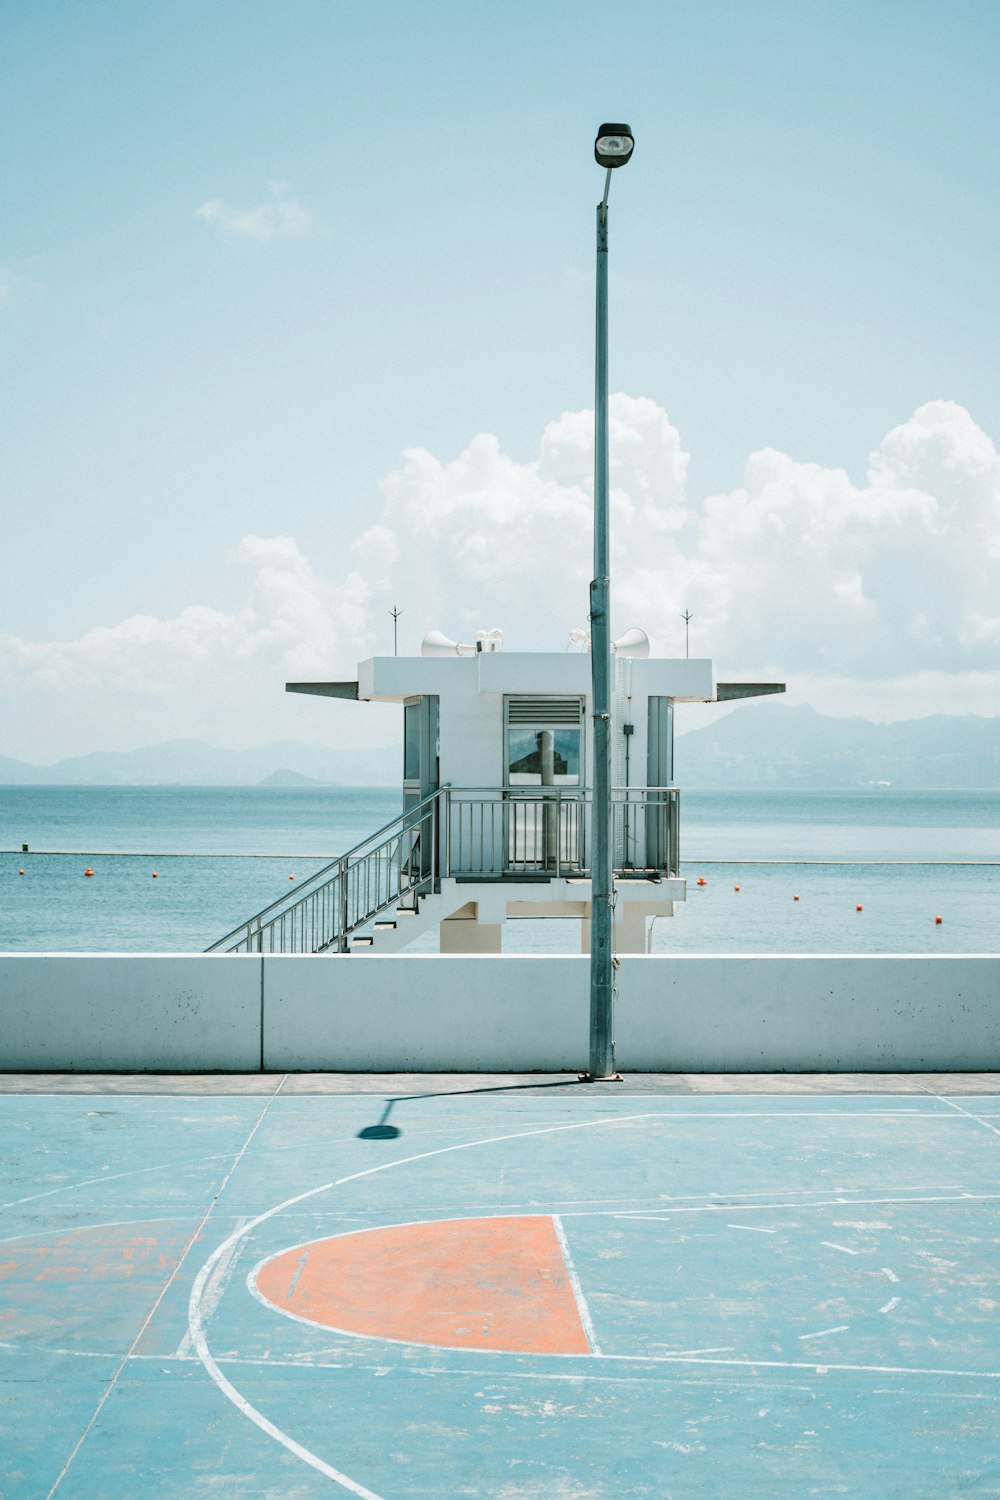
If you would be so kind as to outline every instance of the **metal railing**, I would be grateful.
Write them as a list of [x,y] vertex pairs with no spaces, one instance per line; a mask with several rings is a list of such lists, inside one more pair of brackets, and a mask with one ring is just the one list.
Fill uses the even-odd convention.
[[[511,875],[586,878],[590,873],[589,855],[593,797],[586,789],[527,787],[502,789],[478,788],[450,788],[444,814],[441,868],[444,875],[459,878],[499,879]],[[613,789],[612,815],[615,874],[620,879],[678,874],[679,864],[679,794],[677,788],[644,788]]]
[[[495,880],[520,878],[588,878],[593,795],[586,789],[532,787],[506,788],[442,788],[337,859],[209,947],[206,952],[249,953],[299,953],[348,952],[351,937],[384,912],[438,889],[440,878]],[[613,789],[612,798],[614,864],[616,879],[676,876],[679,869],[679,794],[676,787]]]
[[250,953],[300,953],[347,952],[350,935],[388,910],[437,886],[439,808],[444,788],[404,813],[348,852],[317,871],[295,891],[279,899],[209,947],[205,952]]

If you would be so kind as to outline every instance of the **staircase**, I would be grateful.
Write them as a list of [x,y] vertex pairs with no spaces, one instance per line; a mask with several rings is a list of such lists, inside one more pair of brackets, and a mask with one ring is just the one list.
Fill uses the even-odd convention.
[[417,937],[436,925],[449,913],[441,895],[428,890],[424,894],[414,896],[412,903],[402,904],[382,915],[366,929],[362,928],[350,936],[348,952],[363,954],[388,954],[400,951]]
[[[426,898],[433,899],[438,883],[439,811],[444,788],[402,814],[346,854],[322,868],[302,884],[211,945],[206,953],[345,953],[378,947],[378,951],[392,951],[417,934],[412,924],[419,921],[421,930],[439,918],[427,913]],[[400,939],[391,946],[392,934]]]

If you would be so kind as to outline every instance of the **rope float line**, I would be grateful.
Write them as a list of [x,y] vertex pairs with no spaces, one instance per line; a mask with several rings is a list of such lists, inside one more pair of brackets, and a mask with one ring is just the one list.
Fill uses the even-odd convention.
[[[788,858],[761,859],[757,858],[690,858],[680,859],[681,864],[708,866],[781,866],[824,867],[1000,868],[1000,860],[927,860],[871,859],[835,860]],[[0,849],[0,857],[17,854],[51,857],[81,857],[87,855],[104,859],[121,858],[140,859],[259,859],[293,861],[330,861],[331,853],[259,853],[240,851],[106,851],[87,849],[65,850],[23,850]]]
[[[702,876],[698,876],[696,883],[697,887],[707,887],[707,880]],[[943,919],[941,915],[935,915],[935,925],[943,925]],[[904,862],[876,862],[857,862],[872,864],[892,864]],[[863,910],[863,905],[857,902],[855,909],[860,914]],[[796,893],[792,897],[793,902],[800,902],[800,895]],[[805,862],[773,861],[777,864],[794,863],[799,864]],[[835,863],[841,863],[845,864],[854,862],[814,862],[818,864]],[[733,889],[737,894],[741,889],[740,885],[734,885]],[[756,861],[755,863],[763,864],[772,862]],[[935,862],[942,865],[947,862]],[[953,862],[957,863],[972,863],[970,862]]]
[[155,859],[159,860],[176,859],[245,859],[293,861],[309,861],[328,862],[332,857],[329,853],[256,853],[221,851],[217,852],[205,851],[185,852],[163,851],[106,851],[89,849],[61,850],[42,849],[38,850],[0,850],[0,857],[17,854],[22,854],[30,857],[96,857],[100,859]]
[[[773,864],[781,865],[792,864],[799,865],[814,864],[818,866],[833,865],[879,865],[922,864],[926,862],[904,861],[756,861],[702,861],[698,863],[750,863],[762,865]],[[278,859],[289,857],[278,855],[214,855],[200,854],[192,855],[168,854],[159,858],[265,858]],[[984,865],[991,868],[994,862],[950,861],[931,862],[937,867],[949,866]],[[139,858],[148,857],[141,854],[112,853],[94,857],[109,858]],[[34,851],[38,854],[46,854],[52,857],[72,857],[71,851]],[[699,887],[707,887],[706,878],[699,876],[696,883]],[[95,872],[89,865],[84,872],[85,877],[94,877]],[[941,915],[935,915],[935,925],[943,925],[943,919]],[[793,894],[792,901],[799,902],[800,894]],[[856,912],[863,912],[863,906],[856,903]],[[152,871],[151,878],[158,879],[158,871]],[[733,892],[740,892],[741,887],[735,884]],[[19,875],[24,876],[25,868],[19,868]],[[295,874],[289,874],[289,880],[294,882]],[[14,851],[0,851],[5,854]]]

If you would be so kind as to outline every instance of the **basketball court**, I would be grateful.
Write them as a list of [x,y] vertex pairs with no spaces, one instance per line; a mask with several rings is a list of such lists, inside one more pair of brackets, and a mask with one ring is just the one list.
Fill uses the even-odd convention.
[[903,1497],[1000,1496],[1000,1082],[995,1075],[846,1078],[633,1078],[620,1085],[580,1085],[570,1078],[313,1078],[301,1076],[182,1079],[9,1078],[3,1081],[4,1219],[0,1259],[0,1496],[187,1496],[536,1497]]

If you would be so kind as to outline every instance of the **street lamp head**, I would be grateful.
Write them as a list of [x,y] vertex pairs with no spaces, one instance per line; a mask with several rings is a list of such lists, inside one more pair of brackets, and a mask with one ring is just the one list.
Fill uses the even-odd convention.
[[605,123],[600,126],[595,143],[595,158],[599,165],[608,169],[620,167],[628,162],[632,154],[634,142],[630,126],[622,123]]

